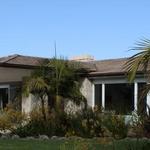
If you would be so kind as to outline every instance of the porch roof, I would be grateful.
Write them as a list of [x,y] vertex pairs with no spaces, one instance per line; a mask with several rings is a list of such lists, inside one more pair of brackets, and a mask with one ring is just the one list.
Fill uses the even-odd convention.
[[90,76],[105,75],[120,75],[120,74],[122,75],[126,73],[126,70],[124,68],[125,63],[127,62],[128,58],[119,58],[117,59],[113,59],[99,60],[91,62],[92,64],[93,62],[96,71],[94,72],[90,72],[89,74]]

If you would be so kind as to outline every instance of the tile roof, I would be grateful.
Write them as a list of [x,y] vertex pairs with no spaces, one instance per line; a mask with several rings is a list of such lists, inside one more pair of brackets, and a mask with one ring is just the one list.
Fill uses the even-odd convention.
[[126,62],[127,62],[128,58],[120,58],[118,59],[112,59],[100,60],[91,62],[95,65],[96,72],[95,70],[95,72],[91,72],[90,75],[97,75],[112,74],[124,74],[126,72],[125,69],[123,69]]
[[[125,72],[125,70],[123,68],[125,63],[127,62],[128,58],[118,58],[120,59],[116,59],[100,60],[96,61],[82,62],[82,67],[88,69],[90,71],[89,75],[92,76],[101,75],[124,74]],[[36,67],[40,65],[41,61],[45,60],[47,58],[36,57],[28,56],[24,56],[16,54],[15,55],[11,55],[6,57],[1,57],[0,60],[0,66],[11,66],[23,68],[32,68]]]
[[[48,59],[49,58],[36,57],[30,56],[26,56],[15,54],[13,55],[12,55],[5,57],[1,57],[0,60],[0,66],[12,66],[24,68],[24,67],[28,68],[28,67],[30,68],[31,66],[31,68],[39,66],[44,60]],[[90,69],[88,70],[93,70],[94,66],[93,68],[93,64],[89,63],[82,63],[83,68]]]
[[10,66],[8,65],[12,66],[29,67],[38,67],[36,66],[41,65],[39,64],[47,58],[36,57],[28,56],[26,56],[15,54],[16,55],[12,55],[5,57],[1,57],[0,60],[0,64],[4,66]]

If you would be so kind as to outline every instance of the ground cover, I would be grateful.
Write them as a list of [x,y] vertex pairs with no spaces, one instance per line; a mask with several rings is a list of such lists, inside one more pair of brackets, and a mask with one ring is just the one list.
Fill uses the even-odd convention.
[[0,150],[149,150],[150,148],[150,140],[147,140],[127,139],[115,141],[112,141],[104,139],[92,139],[74,140],[57,140],[59,139],[53,140],[43,140],[45,141],[40,140],[36,140],[18,139],[13,139],[15,140],[9,139],[0,139]]

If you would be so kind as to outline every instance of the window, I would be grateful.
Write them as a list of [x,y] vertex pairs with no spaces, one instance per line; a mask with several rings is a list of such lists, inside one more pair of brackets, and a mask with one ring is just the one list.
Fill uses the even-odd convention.
[[1,109],[5,108],[8,103],[9,92],[8,88],[0,87],[0,107]]
[[[102,93],[102,84],[96,84],[95,87],[95,105],[102,106],[102,97],[104,97],[104,104],[105,110],[111,111],[115,111],[116,114],[123,114],[128,115],[126,114],[131,114],[132,112],[137,107],[137,112],[140,113],[146,113],[146,102],[147,96],[143,94],[143,91],[145,88],[146,83],[142,82],[143,83],[138,83],[138,89],[134,89],[134,83],[131,84],[123,83],[105,84],[105,90],[104,88],[105,93]],[[134,97],[134,93],[135,94],[138,93],[137,97],[136,97]],[[137,106],[136,105],[136,98],[137,98]],[[138,91],[135,91],[136,90]],[[102,95],[103,94],[105,95]]]
[[96,84],[95,87],[95,105],[100,106],[102,106],[102,85],[100,84]]
[[113,110],[118,114],[127,114],[131,113],[134,109],[134,84],[128,84],[123,83],[119,84],[106,84],[105,87],[105,109],[108,110]]

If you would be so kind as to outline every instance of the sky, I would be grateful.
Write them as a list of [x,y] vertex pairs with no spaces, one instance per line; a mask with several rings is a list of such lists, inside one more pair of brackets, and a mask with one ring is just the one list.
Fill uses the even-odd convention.
[[128,50],[134,47],[136,42],[143,38],[150,38],[150,0],[0,0],[0,56],[3,56],[15,54],[27,55],[45,57],[52,57],[55,55],[54,46],[56,41],[57,56],[61,56],[68,58],[75,56],[88,54],[93,56],[97,59],[104,59],[124,57],[128,57],[133,55],[136,52]]

